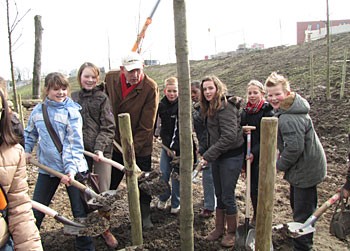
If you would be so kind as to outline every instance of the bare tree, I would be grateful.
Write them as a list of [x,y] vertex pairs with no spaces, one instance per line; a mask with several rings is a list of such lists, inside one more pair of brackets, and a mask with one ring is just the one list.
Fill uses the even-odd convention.
[[14,1],[13,1],[15,6],[16,12],[14,20],[10,24],[10,11],[9,0],[6,0],[7,21],[8,38],[9,48],[10,65],[11,71],[11,78],[13,86],[13,96],[15,111],[18,112],[19,110],[17,98],[16,82],[15,77],[14,70],[15,72],[13,61],[13,48],[14,46],[21,36],[20,34],[17,39],[13,41],[13,35],[14,31],[17,26],[30,10],[30,9],[27,10],[24,15],[20,17],[19,14],[16,2]]
[[181,250],[185,250],[187,251],[194,250],[193,229],[193,208],[192,185],[192,165],[193,161],[192,128],[192,123],[190,87],[190,69],[188,55],[187,25],[186,16],[186,7],[185,0],[173,0],[175,34],[175,41],[177,64],[177,69],[180,94],[179,97],[179,105],[180,149],[180,165],[181,169],[180,176],[180,189],[181,203],[180,226]]

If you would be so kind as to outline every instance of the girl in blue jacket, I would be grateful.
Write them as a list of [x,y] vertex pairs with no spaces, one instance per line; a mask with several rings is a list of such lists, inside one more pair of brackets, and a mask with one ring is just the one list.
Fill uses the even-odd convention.
[[[49,119],[63,146],[62,152],[58,151],[48,131],[43,118],[42,103],[38,104],[31,113],[25,133],[25,150],[27,159],[31,158],[31,154],[36,144],[37,144],[36,156],[41,164],[46,165],[59,172],[65,174],[61,179],[52,176],[40,169],[34,192],[33,200],[48,206],[55,193],[60,182],[66,185],[67,192],[70,200],[72,212],[75,218],[83,218],[87,216],[85,208],[78,189],[70,185],[70,181],[74,179],[77,174],[83,174],[88,171],[87,163],[83,155],[83,150],[82,119],[79,110],[81,109],[80,105],[74,102],[68,97],[69,83],[67,79],[60,73],[55,72],[47,75],[45,79],[45,98],[43,102],[46,105]],[[95,250],[92,238],[87,236],[80,236],[76,238],[75,246],[76,250]],[[39,230],[45,215],[34,209],[34,215],[36,219],[36,224]]]

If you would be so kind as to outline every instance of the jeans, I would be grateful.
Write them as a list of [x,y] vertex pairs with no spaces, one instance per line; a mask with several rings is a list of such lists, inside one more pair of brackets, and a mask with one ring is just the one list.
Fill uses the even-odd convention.
[[[118,187],[124,176],[124,172],[121,171],[115,168],[112,168],[111,179],[110,189],[115,191]],[[152,170],[151,165],[151,155],[148,156],[136,157],[136,163],[141,170],[145,172],[148,172]],[[141,190],[140,191],[140,203],[150,205],[150,203],[152,199],[152,197]],[[112,159],[117,162],[123,165],[123,156],[119,152],[113,151],[113,155]]]
[[[39,173],[33,196],[33,200],[38,202],[44,205],[48,206],[56,191],[58,186],[60,183],[60,179],[56,177],[51,177],[46,174]],[[70,202],[71,206],[72,213],[75,218],[82,218],[87,217],[83,203],[80,196],[80,192],[76,187],[70,186],[66,187]],[[95,250],[93,241],[91,237],[87,236],[80,236],[76,237],[75,244],[75,250],[93,251]],[[33,209],[34,215],[36,219],[36,224],[39,230],[43,220],[45,214],[37,210]]]
[[[293,212],[293,221],[303,223],[315,212],[317,205],[317,187],[315,186],[308,188],[301,188],[290,186],[290,201]],[[312,250],[313,244],[313,233],[309,233],[311,234],[304,235],[298,238],[293,239],[294,251],[308,251]]]
[[14,243],[11,236],[10,236],[8,240],[5,244],[4,246],[0,247],[0,251],[14,251]]
[[[180,206],[180,187],[179,180],[171,177],[171,183],[172,183],[171,187],[171,191],[168,191],[163,194],[159,196],[159,200],[164,202],[168,200],[171,195],[171,206],[172,208],[176,208]],[[172,159],[172,158],[168,156],[166,150],[162,149],[161,151],[160,162],[160,170],[162,174],[160,178],[166,182],[169,182],[170,177],[173,170],[173,168],[170,163]]]
[[215,190],[215,194],[217,198],[217,208],[222,209],[226,209],[226,214],[229,215],[237,214],[238,211],[236,203],[235,190],[238,179],[241,172],[243,162],[243,158],[244,154],[241,154],[233,157],[218,159],[212,162],[212,171],[214,183]]
[[204,209],[211,210],[209,211],[214,211],[216,205],[215,194],[213,177],[212,173],[212,169],[210,163],[208,163],[206,168],[202,170],[202,184],[204,196]]

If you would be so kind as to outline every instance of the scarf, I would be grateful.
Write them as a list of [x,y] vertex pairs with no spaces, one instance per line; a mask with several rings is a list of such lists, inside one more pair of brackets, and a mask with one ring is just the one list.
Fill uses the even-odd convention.
[[253,104],[251,104],[248,100],[248,102],[245,109],[248,114],[253,114],[258,113],[261,109],[265,102],[264,98],[263,100],[262,98],[259,103]]
[[126,80],[125,75],[122,73],[120,77],[121,77],[121,79],[122,95],[123,99],[133,90],[140,84],[143,79],[143,76],[141,76],[140,80],[137,84],[131,85],[128,87]]

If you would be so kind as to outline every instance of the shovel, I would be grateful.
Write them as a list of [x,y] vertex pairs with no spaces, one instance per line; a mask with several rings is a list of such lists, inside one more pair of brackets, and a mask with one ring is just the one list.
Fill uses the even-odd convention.
[[[248,234],[253,230],[253,227],[249,224],[250,216],[250,209],[249,205],[250,201],[251,177],[251,162],[249,158],[247,158],[246,163],[246,184],[245,213],[245,221],[244,225],[239,226],[236,231],[235,244],[236,251],[237,250],[245,250],[247,238]],[[257,129],[253,126],[243,126],[243,129],[248,131],[247,134],[247,157],[249,157],[251,153],[251,130]]]
[[[79,182],[73,179],[70,181],[70,185],[71,185],[77,188],[81,191],[85,193],[89,196],[93,198],[92,201],[93,201],[92,205],[94,205],[102,207],[106,211],[112,208],[112,205],[115,201],[116,194],[116,190],[111,191],[113,190],[106,191],[100,194],[98,194],[90,188]],[[61,173],[30,158],[29,162],[50,174],[55,176],[61,179],[61,178],[65,175]]]
[[311,233],[315,231],[314,224],[323,213],[337,201],[338,201],[340,197],[340,193],[336,193],[330,198],[325,202],[303,223],[296,222],[292,222],[284,224],[279,224],[273,227],[273,230],[277,230],[285,232],[289,237],[293,238],[297,238],[304,235]]
[[33,208],[43,213],[52,217],[57,220],[57,221],[62,223],[65,225],[67,225],[78,228],[80,230],[83,228],[85,228],[85,225],[80,223],[75,222],[61,215],[56,211],[40,203],[33,200],[31,201],[32,205],[32,209]]

